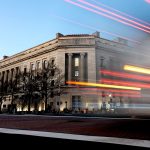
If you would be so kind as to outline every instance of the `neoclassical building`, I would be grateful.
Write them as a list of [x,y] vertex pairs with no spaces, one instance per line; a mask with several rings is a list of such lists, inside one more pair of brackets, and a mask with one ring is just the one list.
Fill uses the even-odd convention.
[[[11,80],[15,74],[18,70],[25,71],[29,71],[30,69],[41,68],[43,63],[45,63],[51,59],[62,70],[65,75],[65,81],[70,81],[94,83],[100,83],[102,78],[113,79],[116,77],[108,77],[108,75],[102,74],[101,69],[105,70],[118,71],[123,72],[123,66],[126,64],[138,65],[142,66],[149,67],[149,57],[147,54],[141,53],[141,49],[136,49],[128,45],[127,41],[123,39],[119,38],[117,40],[113,41],[101,38],[99,32],[96,32],[90,35],[86,34],[64,35],[60,33],[56,33],[56,38],[21,52],[12,56],[7,57],[5,56],[0,62],[0,77],[4,82],[7,80]],[[69,84],[68,86],[66,83],[66,87],[64,93],[60,97],[56,97],[53,99],[49,99],[48,103],[54,107],[54,108],[58,106],[58,100],[60,105],[60,110],[62,110],[66,107],[70,109],[82,110],[97,111],[101,110],[101,107],[104,100],[107,104],[111,101],[115,102],[118,106],[122,103],[126,107],[135,101],[140,101],[137,97],[127,93],[128,94],[120,95],[122,94],[119,90],[114,94],[115,90],[111,89],[89,86],[81,86]],[[11,100],[9,98],[4,101],[2,107],[7,107]],[[44,104],[40,103],[39,106],[39,110],[44,110]],[[20,110],[19,105],[17,110]]]

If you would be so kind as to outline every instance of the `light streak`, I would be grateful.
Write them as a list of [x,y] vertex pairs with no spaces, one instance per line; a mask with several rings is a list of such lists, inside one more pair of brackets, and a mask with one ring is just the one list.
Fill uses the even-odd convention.
[[65,83],[70,84],[76,85],[87,86],[93,86],[97,87],[110,88],[122,89],[135,90],[139,91],[142,89],[137,87],[122,86],[115,85],[103,84],[92,83],[86,82],[81,82],[69,81]]
[[145,0],[145,2],[150,3],[150,0]]
[[87,2],[83,0],[77,0],[80,2],[87,5],[97,9],[104,12],[119,18],[127,21],[137,25],[145,28],[150,29],[150,27],[149,27],[137,22],[127,18],[117,14],[105,9],[95,5]]
[[[118,94],[114,93],[116,94],[112,94],[112,96],[121,97],[119,96],[124,97],[141,97],[141,95],[137,95],[125,94]],[[85,93],[87,92],[80,92],[84,95],[102,95],[100,94],[99,94],[95,92],[91,92]],[[108,96],[106,93],[104,96]]]
[[127,86],[131,86],[143,88],[150,88],[150,84],[146,84],[138,82],[133,82],[123,81],[117,80],[105,79],[101,79],[100,82],[102,83],[116,85]]
[[[106,5],[101,2],[99,2],[95,0],[90,0],[94,2],[95,2],[95,3],[100,5],[111,10],[121,14],[127,17],[131,18],[140,22],[146,24],[150,26],[150,23],[149,23],[145,21],[130,15],[126,13],[120,11],[111,7]],[[149,1],[150,3],[150,0],[146,0]]]
[[[111,93],[112,97],[141,97],[141,93]],[[93,95],[97,96],[98,94],[98,96],[103,94],[100,92],[102,91],[83,91],[85,92],[81,91],[84,90],[82,89],[79,91],[72,91],[68,93],[77,93],[75,92],[85,95]],[[103,96],[105,97],[110,95],[108,93],[104,93]]]
[[121,35],[110,32],[103,30],[97,28],[93,26],[91,26],[84,24],[81,23],[70,19],[55,15],[51,15],[65,21],[70,22],[74,24],[76,24],[80,26],[88,28],[95,31],[95,30],[98,31],[111,35],[115,37],[119,37],[127,40],[131,42],[137,43],[138,44],[142,44],[142,42],[135,40],[129,38]]
[[126,70],[140,73],[146,74],[150,74],[150,69],[140,67],[129,65],[125,65],[124,68],[124,70]]
[[127,78],[137,80],[147,81],[150,82],[150,77],[148,76],[137,75],[126,73],[113,71],[105,70],[101,70],[100,73],[102,73],[102,74],[111,76],[123,78]]
[[99,15],[100,15],[104,16],[108,18],[119,22],[130,26],[143,31],[149,33],[150,33],[150,31],[147,30],[132,24],[126,22],[122,20],[116,18],[108,15],[104,13],[100,12],[90,8],[80,4],[72,1],[70,0],[64,0],[69,3],[70,3],[79,7],[87,10],[95,13]]
[[92,91],[98,91],[99,92],[104,91],[110,93],[122,93],[135,94],[140,94],[140,91],[126,90],[110,89],[102,88],[82,88],[79,90]]

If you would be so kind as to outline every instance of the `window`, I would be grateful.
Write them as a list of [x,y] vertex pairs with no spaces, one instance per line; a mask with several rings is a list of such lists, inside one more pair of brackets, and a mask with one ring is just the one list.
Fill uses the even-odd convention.
[[40,67],[40,62],[37,62],[37,71]]
[[75,77],[78,77],[79,75],[79,71],[75,71]]
[[79,58],[75,58],[75,67],[78,67],[79,65]]
[[47,68],[48,64],[48,61],[46,60],[44,60],[43,65],[44,68]]
[[54,84],[54,80],[51,81],[51,85],[53,88]]
[[54,76],[55,74],[55,70],[53,68],[51,71],[51,75]]
[[79,111],[79,109],[80,109],[82,104],[81,101],[81,96],[75,95],[77,96],[72,96],[72,106],[73,110]]
[[6,105],[3,105],[3,108],[6,108]]
[[27,71],[27,68],[24,68],[24,72],[26,75]]
[[31,64],[31,70],[34,70],[35,69],[35,65],[33,64]]
[[51,63],[52,63],[53,66],[54,64],[54,58]]
[[19,72],[19,67],[16,67],[16,74],[20,73]]

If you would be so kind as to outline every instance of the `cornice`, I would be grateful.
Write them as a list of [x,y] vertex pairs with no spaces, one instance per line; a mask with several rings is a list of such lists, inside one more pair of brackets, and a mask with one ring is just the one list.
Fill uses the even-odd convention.
[[45,54],[59,49],[63,49],[76,48],[95,48],[95,45],[68,45],[70,46],[66,45],[58,45],[58,44],[54,47],[49,49],[38,51],[40,52],[32,53],[33,54],[19,59],[15,61],[13,61],[2,66],[0,66],[0,69],[2,69],[11,65],[12,65],[25,61],[39,56]]

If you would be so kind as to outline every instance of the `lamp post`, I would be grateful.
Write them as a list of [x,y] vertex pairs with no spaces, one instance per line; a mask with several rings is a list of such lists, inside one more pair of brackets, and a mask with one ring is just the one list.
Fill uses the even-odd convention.
[[65,107],[67,111],[67,101],[65,101],[66,106]]
[[60,111],[60,83],[58,86],[58,114]]

